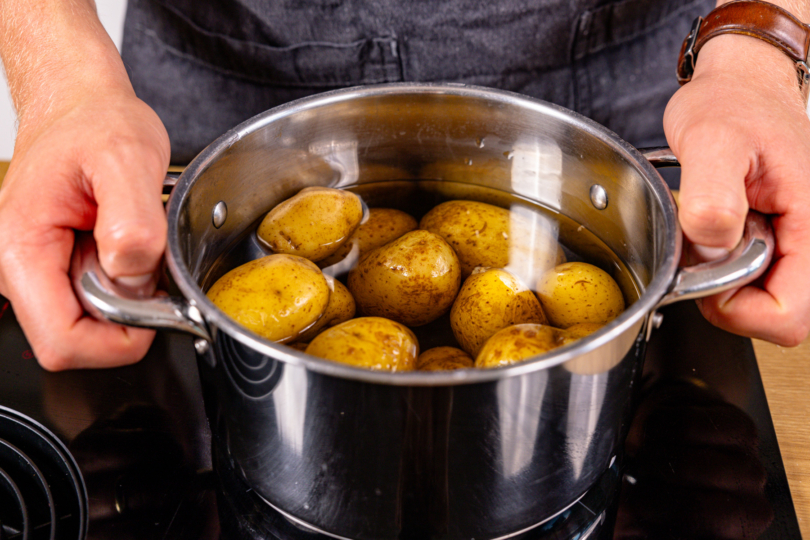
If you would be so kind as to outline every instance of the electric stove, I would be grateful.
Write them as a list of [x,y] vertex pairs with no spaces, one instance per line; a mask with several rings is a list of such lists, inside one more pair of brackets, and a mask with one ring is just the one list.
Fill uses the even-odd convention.
[[[115,369],[50,373],[40,369],[7,301],[0,299],[0,540],[71,539],[207,539],[319,540],[327,537],[272,509],[235,474],[232,462],[214,448],[204,412],[193,344],[187,336],[159,332],[146,358],[136,365]],[[665,307],[663,327],[655,331],[648,347],[636,411],[623,452],[590,490],[564,510],[530,530],[513,537],[521,540],[696,539],[800,539],[800,532],[751,342],[710,326],[691,302]],[[419,534],[402,531],[401,539],[419,538]]]

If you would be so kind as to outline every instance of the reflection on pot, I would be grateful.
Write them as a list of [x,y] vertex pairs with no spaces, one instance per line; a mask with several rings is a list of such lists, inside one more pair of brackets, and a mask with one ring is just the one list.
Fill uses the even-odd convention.
[[652,538],[690,539],[701,538],[741,540],[759,538],[773,520],[774,514],[765,494],[766,472],[760,459],[755,424],[745,412],[702,384],[683,381],[656,384],[644,399],[634,419],[626,446],[629,460],[623,484],[615,536],[617,540]]

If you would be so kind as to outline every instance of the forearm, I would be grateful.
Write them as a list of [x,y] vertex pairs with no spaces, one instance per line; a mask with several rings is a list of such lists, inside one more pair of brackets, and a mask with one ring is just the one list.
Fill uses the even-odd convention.
[[7,75],[11,96],[18,114],[21,135],[29,124],[38,124],[73,105],[75,100],[110,90],[132,91],[127,75],[117,50],[98,19],[93,0],[0,0],[0,55]]

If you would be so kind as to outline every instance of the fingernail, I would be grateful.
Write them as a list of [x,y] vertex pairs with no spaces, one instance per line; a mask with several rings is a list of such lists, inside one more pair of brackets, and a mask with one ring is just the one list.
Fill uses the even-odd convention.
[[113,280],[116,284],[132,288],[142,287],[148,283],[153,279],[154,275],[153,273],[144,274],[133,276],[121,276]]
[[693,245],[694,253],[701,259],[705,261],[712,261],[724,258],[729,254],[729,250],[724,248],[710,247],[698,245]]

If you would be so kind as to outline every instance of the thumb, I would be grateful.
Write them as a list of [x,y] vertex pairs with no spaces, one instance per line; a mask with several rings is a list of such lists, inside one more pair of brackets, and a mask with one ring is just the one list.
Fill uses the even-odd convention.
[[746,157],[752,155],[751,147],[739,131],[717,122],[702,122],[683,131],[683,135],[673,148],[681,163],[681,181],[679,203],[679,219],[685,236],[694,244],[708,248],[732,249],[738,243],[742,235],[745,219],[749,208],[746,191],[746,180],[754,160]]
[[151,282],[153,274],[157,272],[166,243],[167,223],[162,201],[162,186],[168,162],[159,156],[147,154],[139,159],[122,160],[119,156],[109,155],[101,158],[100,174],[94,174],[92,179],[94,196],[97,203],[97,211],[94,235],[98,246],[99,258],[102,267],[108,276],[120,284],[136,289]]

